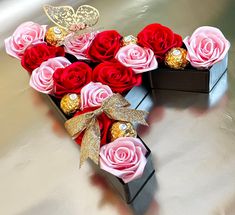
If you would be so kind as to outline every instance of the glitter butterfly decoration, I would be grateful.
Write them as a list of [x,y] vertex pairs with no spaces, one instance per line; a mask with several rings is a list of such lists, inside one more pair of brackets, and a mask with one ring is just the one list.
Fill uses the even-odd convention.
[[82,5],[78,8],[76,12],[75,11],[71,6],[59,6],[57,7],[49,5],[44,5],[44,10],[46,14],[53,23],[54,23],[60,28],[64,30],[69,34],[70,33],[77,33],[80,31],[85,30],[85,29],[93,26],[98,22],[99,16],[99,11],[95,8],[89,5]]

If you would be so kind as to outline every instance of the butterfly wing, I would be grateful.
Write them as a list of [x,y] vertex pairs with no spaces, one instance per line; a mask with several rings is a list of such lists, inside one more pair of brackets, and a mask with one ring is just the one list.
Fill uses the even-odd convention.
[[54,23],[61,28],[67,31],[69,31],[70,26],[76,24],[76,16],[75,12],[73,8],[69,6],[60,6],[56,7],[49,5],[44,5],[44,7],[43,7],[46,14],[53,23]]
[[89,5],[83,5],[79,7],[76,12],[76,22],[77,24],[82,23],[84,23],[87,27],[91,27],[95,25],[98,21],[99,17],[99,11],[95,8]]

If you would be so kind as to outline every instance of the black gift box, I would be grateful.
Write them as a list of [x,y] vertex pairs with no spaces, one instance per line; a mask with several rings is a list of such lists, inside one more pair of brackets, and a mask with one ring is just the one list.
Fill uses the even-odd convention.
[[146,213],[150,207],[151,204],[155,201],[154,196],[155,193],[157,189],[157,182],[155,174],[155,171],[154,171],[146,182],[143,187],[133,200],[133,201],[129,203],[129,206],[132,208],[135,215],[142,215]]
[[155,174],[155,170],[154,169],[150,175],[148,175],[148,174],[151,169],[152,165],[151,157],[149,155],[148,158],[148,162],[146,166],[145,170],[141,178],[135,180],[126,184],[120,179],[99,168],[98,166],[93,163],[91,163],[92,167],[95,169],[96,173],[104,177],[104,180],[109,183],[109,184],[115,192],[119,194],[122,198],[129,206],[133,211],[135,215],[143,215],[147,211],[154,200],[154,195],[157,189],[157,182]]
[[[145,192],[149,194],[149,184],[152,184],[155,179],[155,171],[152,162],[151,151],[142,140],[141,140],[148,151],[146,155],[147,161],[142,177],[141,177],[130,182],[125,184],[122,180],[115,176],[101,169],[96,165],[92,162],[92,167],[98,172],[96,173],[101,173],[107,180],[111,185],[117,193],[119,193],[123,200],[128,204],[135,210],[136,207],[139,207],[137,201],[140,201],[138,196],[143,196]],[[148,88],[142,85],[133,88],[127,93],[125,97],[131,104],[131,109],[137,109],[138,107],[148,94]],[[60,101],[53,96],[49,96],[50,100],[52,104],[58,111],[62,116],[65,121],[70,118],[65,115],[60,108]],[[143,207],[147,207],[147,202],[146,202]],[[141,209],[144,210],[144,208]]]
[[184,70],[177,70],[169,68],[165,66],[159,68],[155,70],[149,72],[149,76],[151,88],[153,89],[176,90],[185,91],[198,92],[207,93],[211,91],[216,84],[220,79],[227,69],[228,61],[228,56],[227,54],[223,60],[215,64],[209,69],[202,70],[198,70],[188,65]]
[[[181,109],[190,108],[194,108],[205,109],[212,108],[217,105],[226,94],[228,87],[227,76],[227,72],[225,72],[220,79],[213,89],[208,94],[204,93],[189,92],[179,91],[165,90],[153,89],[151,95],[152,100],[159,106],[163,106],[177,108]],[[148,98],[147,96],[146,99]]]
[[143,189],[145,185],[153,175],[154,175],[155,171],[153,167],[151,154],[151,150],[146,146],[142,140],[141,140],[147,150],[148,151],[146,155],[147,161],[144,171],[141,177],[141,178],[136,179],[128,183],[124,183],[123,180],[101,169],[96,165],[94,167],[99,174],[103,175],[112,186],[116,192],[118,192],[121,197],[126,203],[131,204],[139,193]]

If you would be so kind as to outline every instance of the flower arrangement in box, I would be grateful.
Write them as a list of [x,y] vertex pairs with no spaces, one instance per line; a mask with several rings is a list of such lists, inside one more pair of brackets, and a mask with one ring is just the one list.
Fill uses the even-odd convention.
[[137,36],[138,45],[152,49],[159,64],[158,69],[149,72],[151,85],[151,88],[168,89],[188,91],[207,92],[211,91],[212,89],[227,69],[227,55],[230,45],[229,41],[224,36],[222,32],[217,28],[209,26],[203,26],[196,29],[191,36],[187,36],[183,41],[181,36],[175,33],[167,27],[157,23],[153,23],[145,27]]
[[[54,7],[47,4],[44,9],[49,18],[57,25],[50,27],[29,21],[20,25],[10,37],[5,40],[6,53],[22,61],[21,65],[27,70],[30,76],[29,85],[39,92],[51,96],[66,117],[65,127],[69,133],[81,147],[80,160],[80,167],[88,157],[102,169],[118,178],[124,185],[140,179],[144,173],[149,158],[150,151],[140,138],[138,138],[134,123],[147,124],[145,120],[146,112],[129,108],[130,104],[124,97],[132,88],[142,83],[142,72],[157,68],[157,62],[152,51],[129,43],[115,30],[98,31],[91,28],[98,22],[99,13],[96,9],[88,5],[81,5],[75,13],[73,8],[68,6]],[[140,189],[155,169],[151,169],[141,182]],[[130,57],[125,47],[130,47],[131,53]],[[130,59],[124,59],[126,55]]]
[[[149,72],[155,80],[164,84],[164,81],[153,75],[164,69],[166,74],[182,74],[189,74],[188,70],[191,69],[190,75],[197,71],[204,72],[225,59],[230,44],[219,29],[206,26],[198,28],[191,36],[184,39],[167,27],[157,23],[150,24],[138,33],[137,38],[131,35],[124,37],[115,30],[108,30],[100,31],[92,29],[99,19],[99,12],[94,8],[88,5],[81,5],[75,13],[74,8],[67,6],[54,7],[47,4],[44,8],[47,15],[56,26],[50,27],[29,21],[20,25],[10,37],[5,40],[6,53],[22,61],[21,65],[27,70],[30,76],[29,85],[39,92],[49,95],[67,118],[65,126],[69,133],[81,147],[80,166],[88,157],[101,167],[100,168],[119,178],[122,184],[128,184],[144,178],[140,183],[144,184],[154,172],[149,160],[150,151],[138,136],[133,123],[147,124],[145,120],[146,112],[129,108],[129,103],[124,97],[132,88],[142,84],[142,73]],[[187,81],[181,83],[180,77],[179,81],[172,79],[171,85],[175,82],[184,87]],[[146,173],[146,165],[149,168]],[[134,192],[136,196],[138,191]]]

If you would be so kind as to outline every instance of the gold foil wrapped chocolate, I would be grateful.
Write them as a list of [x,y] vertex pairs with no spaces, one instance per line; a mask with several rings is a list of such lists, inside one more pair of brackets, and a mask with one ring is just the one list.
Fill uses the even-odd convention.
[[173,48],[168,51],[165,58],[165,64],[169,67],[175,69],[183,69],[187,66],[188,62],[186,58],[187,52],[184,48],[182,48],[176,47],[178,48]]
[[122,45],[124,46],[132,44],[137,44],[137,38],[132,35],[127,35],[129,36],[125,36],[122,41]]
[[137,133],[133,126],[130,122],[126,122],[118,121],[119,122],[114,122],[111,127],[110,129],[111,137],[111,141],[113,141],[118,138],[121,137],[136,137],[137,135]]
[[67,34],[65,31],[57,26],[55,26],[50,28],[49,28],[47,32],[46,31],[45,39],[47,43],[53,46],[58,46],[62,45],[63,42]]
[[62,98],[60,103],[60,107],[62,110],[66,115],[70,115],[76,112],[80,107],[81,102],[80,97],[79,95],[72,93],[74,94],[67,94]]

